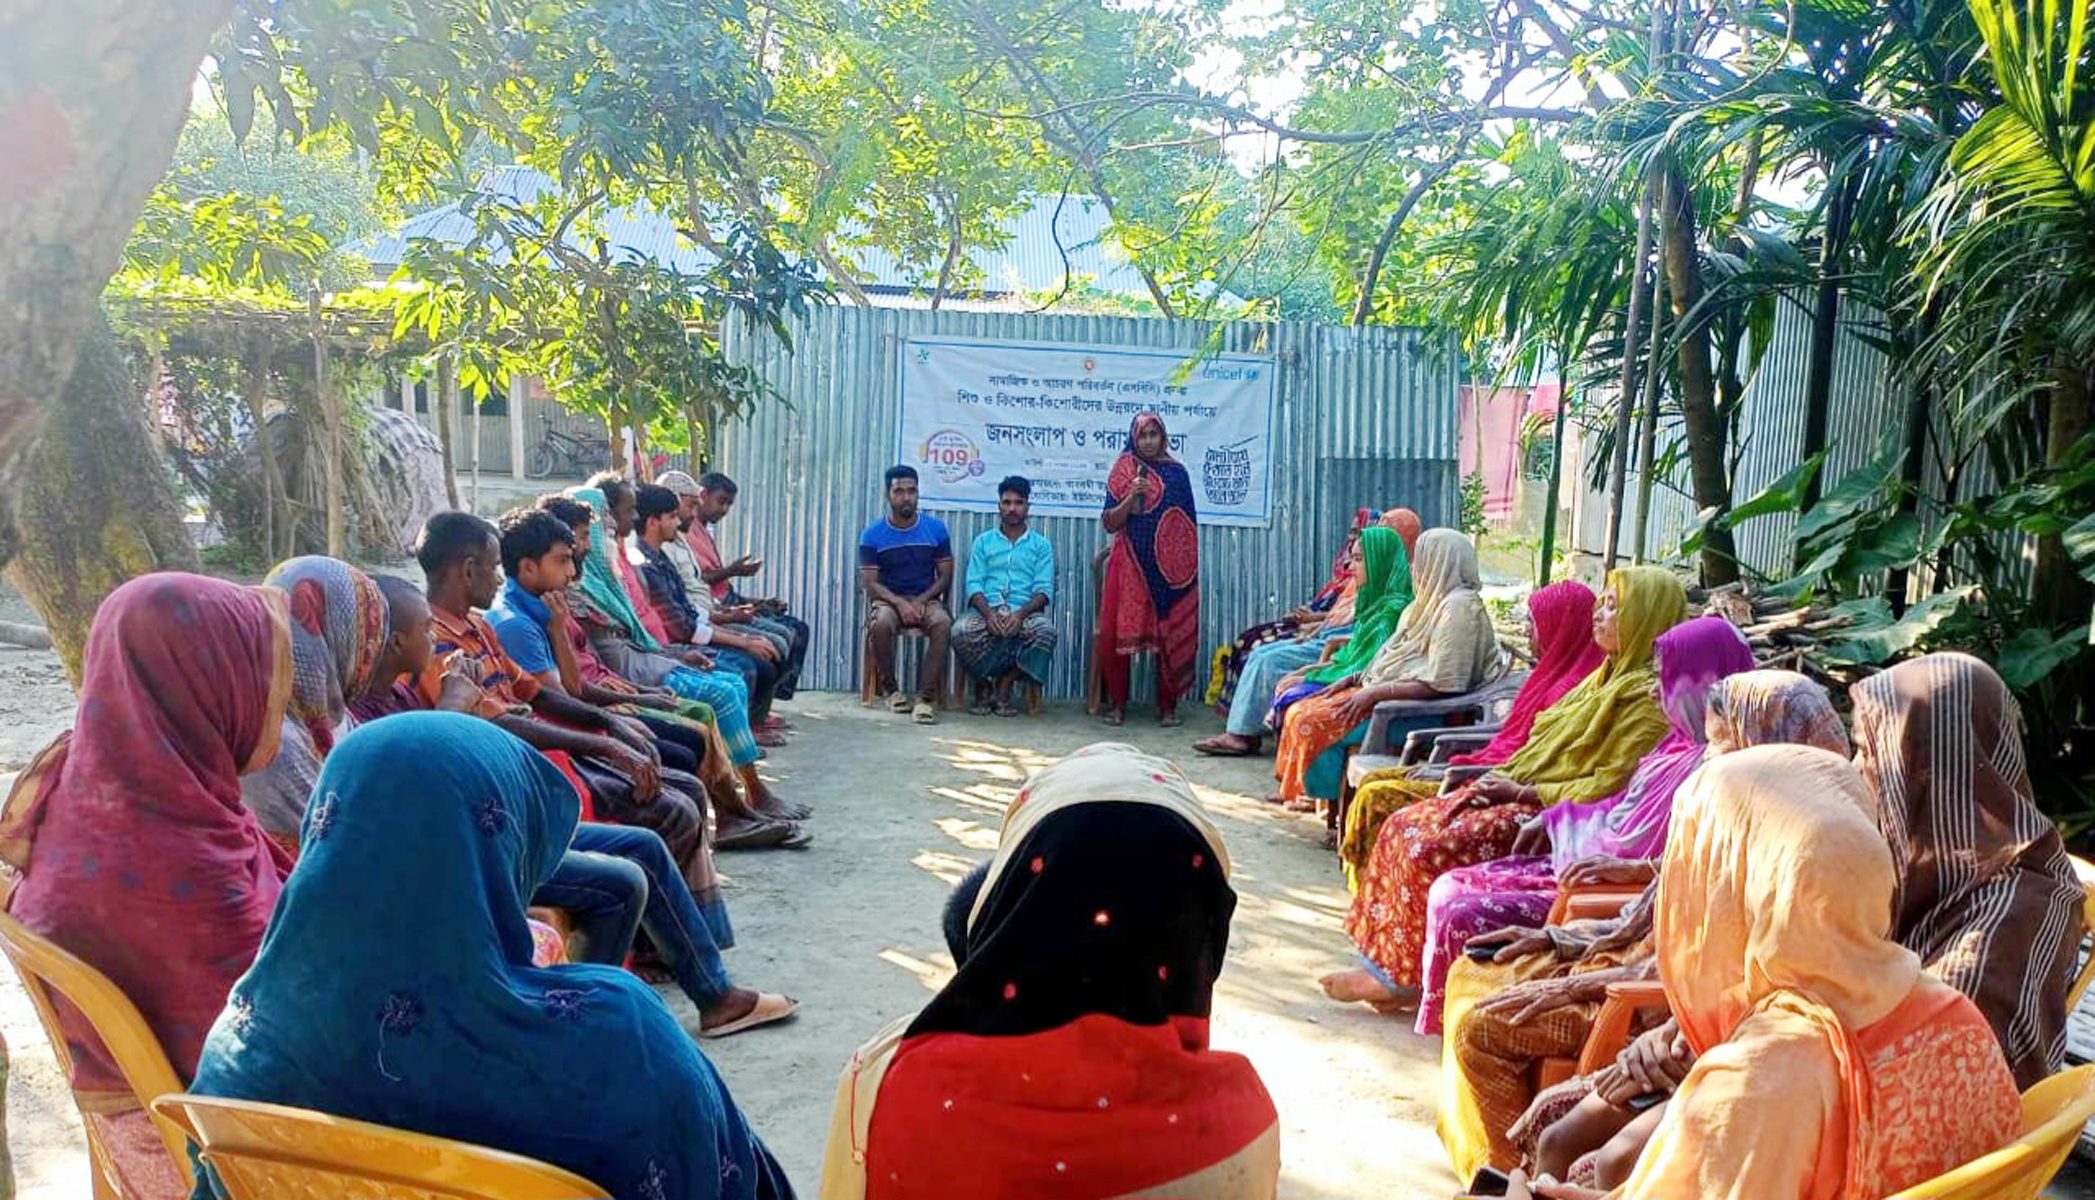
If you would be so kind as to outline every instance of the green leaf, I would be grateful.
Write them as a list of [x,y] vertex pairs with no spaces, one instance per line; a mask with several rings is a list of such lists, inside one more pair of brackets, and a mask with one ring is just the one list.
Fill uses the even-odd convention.
[[1746,519],[1775,513],[1796,511],[1801,508],[1803,495],[1825,461],[1826,453],[1822,452],[1805,461],[1748,499],[1729,510],[1719,521],[1724,528],[1735,528]]
[[1843,543],[1846,551],[1840,561],[1840,574],[1860,576],[1912,565],[1920,553],[1920,525],[1916,515],[1909,513],[1896,513],[1887,520],[1862,530]]
[[1821,534],[1881,505],[1893,494],[1893,482],[1901,460],[1901,431],[1894,425],[1887,429],[1870,461],[1842,478],[1798,523],[1795,535],[1801,542],[1809,542]]
[[2095,581],[2095,514],[2083,518],[2065,530],[2062,536],[2064,547],[2084,578]]
[[2084,631],[2077,627],[2055,638],[2036,628],[2023,628],[2002,646],[1995,664],[2004,681],[2013,689],[2021,691],[2039,682],[2086,647],[2087,639]]
[[[1830,662],[1851,664],[1882,665],[1913,649],[1931,632],[1955,615],[1978,590],[1975,586],[1966,585],[1935,595],[1908,609],[1904,616],[1876,628],[1844,630],[1840,640],[1827,647],[1822,655]],[[1886,603],[1880,612],[1888,616],[1890,607]]]

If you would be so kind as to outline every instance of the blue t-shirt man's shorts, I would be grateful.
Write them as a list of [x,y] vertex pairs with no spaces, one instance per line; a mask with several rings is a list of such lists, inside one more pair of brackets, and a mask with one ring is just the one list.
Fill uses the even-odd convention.
[[862,533],[859,544],[859,563],[862,568],[877,568],[880,585],[901,597],[912,598],[928,592],[936,582],[938,561],[951,559],[953,555],[949,531],[936,517],[920,514],[909,528],[898,528],[885,518],[875,522]]

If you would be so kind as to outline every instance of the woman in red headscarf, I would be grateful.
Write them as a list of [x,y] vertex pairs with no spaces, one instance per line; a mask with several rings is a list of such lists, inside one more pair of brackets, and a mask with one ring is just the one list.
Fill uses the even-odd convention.
[[1178,726],[1177,700],[1192,689],[1198,656],[1198,536],[1193,491],[1187,469],[1170,455],[1164,423],[1156,413],[1144,413],[1133,421],[1126,446],[1109,473],[1102,523],[1112,538],[1100,604],[1095,652],[1108,708],[1105,721],[1116,726],[1124,721],[1133,655],[1153,651],[1158,706],[1162,725]]
[[[6,905],[14,918],[108,976],[140,1011],[182,1081],[192,1077],[206,1033],[258,949],[289,862],[243,803],[240,778],[273,760],[293,691],[291,629],[284,592],[165,572],[131,580],[102,601],[87,642],[76,727],[43,750],[17,783],[0,818],[0,854],[18,878]],[[115,1064],[80,1015],[61,1004],[62,1020],[73,1049],[73,1089],[85,1099],[130,1194],[177,1195],[186,1189]]]

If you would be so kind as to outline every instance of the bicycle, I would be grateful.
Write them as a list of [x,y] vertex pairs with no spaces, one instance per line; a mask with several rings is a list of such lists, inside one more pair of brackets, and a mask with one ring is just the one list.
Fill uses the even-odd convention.
[[539,442],[530,449],[527,459],[527,475],[540,478],[555,476],[580,478],[611,459],[609,439],[589,431],[571,433],[555,427],[550,412],[539,415],[542,432]]

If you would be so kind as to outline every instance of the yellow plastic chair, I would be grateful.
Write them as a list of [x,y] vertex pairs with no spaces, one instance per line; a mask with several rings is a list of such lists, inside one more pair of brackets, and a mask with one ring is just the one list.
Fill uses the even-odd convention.
[[201,1149],[201,1156],[215,1171],[232,1200],[279,1200],[291,1196],[315,1200],[608,1200],[609,1193],[579,1176],[524,1156],[287,1106],[174,1093],[154,1100],[153,1112],[177,1124]]
[[[148,1023],[119,987],[95,968],[24,926],[11,915],[0,911],[0,946],[20,977],[52,1045],[60,1069],[69,1079],[73,1069],[72,1056],[53,996],[61,996],[84,1016],[131,1089],[138,1108],[147,1112],[172,1159],[179,1181],[192,1177],[187,1147],[181,1130],[149,1112],[147,1100],[180,1088],[178,1077]],[[88,1138],[95,1195],[99,1200],[149,1191],[140,1181],[127,1181],[119,1167],[120,1159],[103,1140],[103,1124],[112,1116],[107,1098],[75,1094]]]
[[2095,1116],[2095,1064],[2068,1069],[2034,1085],[2022,1098],[2024,1135],[2009,1145],[1890,1198],[1894,1200],[2035,1200],[2069,1155],[2084,1126]]
[[[2084,904],[2084,929],[2095,935],[2095,864],[2075,856],[2069,856],[2077,877],[2086,892]],[[2095,951],[2091,951],[2087,960],[2081,967],[2069,992],[2068,1011],[2075,1010],[2095,979]]]

